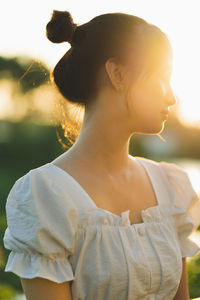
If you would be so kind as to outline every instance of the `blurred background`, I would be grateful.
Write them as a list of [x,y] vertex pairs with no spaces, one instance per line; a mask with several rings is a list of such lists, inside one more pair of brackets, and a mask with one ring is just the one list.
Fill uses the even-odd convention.
[[[67,1],[61,0],[37,1],[12,1],[8,0],[1,3],[0,18],[1,37],[0,50],[0,236],[0,300],[25,299],[19,278],[11,272],[3,272],[9,251],[3,247],[3,235],[7,226],[5,214],[5,205],[8,194],[15,181],[30,170],[49,162],[69,148],[76,137],[74,134],[71,140],[66,133],[75,124],[73,116],[83,116],[83,111],[75,108],[67,103],[52,85],[49,76],[51,69],[70,47],[67,43],[53,44],[45,37],[45,27],[51,16],[53,9],[70,11],[75,23],[81,24],[87,22],[95,16],[107,12],[123,12],[139,16],[161,28],[169,37],[173,50],[173,71],[171,83],[178,100],[176,106],[171,109],[169,117],[165,124],[165,128],[159,137],[155,135],[134,135],[130,144],[130,154],[137,156],[141,156],[160,161],[174,162],[182,167],[187,171],[196,192],[200,195],[200,62],[200,33],[199,0],[181,1],[140,0],[130,1],[125,0],[120,3],[113,1]],[[190,299],[200,298],[200,253],[194,257],[187,257]],[[191,235],[191,239],[200,243],[200,227]],[[66,117],[70,125],[68,129],[63,122]]]

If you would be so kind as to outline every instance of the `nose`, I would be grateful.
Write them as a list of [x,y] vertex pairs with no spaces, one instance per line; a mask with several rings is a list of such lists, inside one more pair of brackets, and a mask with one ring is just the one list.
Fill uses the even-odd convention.
[[167,97],[166,102],[167,100],[167,105],[170,106],[175,106],[173,105],[177,104],[178,100],[178,98],[176,94],[174,93],[172,89],[170,89],[168,94]]

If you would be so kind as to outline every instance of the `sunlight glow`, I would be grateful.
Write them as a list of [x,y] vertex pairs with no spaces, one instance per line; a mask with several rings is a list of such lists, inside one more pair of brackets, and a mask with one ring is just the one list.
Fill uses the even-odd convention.
[[191,182],[192,185],[196,193],[200,196],[200,160],[198,163],[197,160],[192,161],[191,159],[188,163],[188,161],[183,159],[182,161],[180,158],[179,162],[181,167],[183,167],[187,173]]
[[[140,0],[132,1],[126,0],[119,2],[109,1],[103,1],[96,3],[88,0],[81,2],[76,0],[68,3],[64,0],[55,1],[49,0],[48,2],[36,0],[33,2],[22,0],[16,1],[7,0],[2,3],[2,11],[10,13],[1,13],[0,24],[1,28],[6,28],[2,30],[0,55],[10,56],[21,55],[30,55],[34,58],[40,59],[47,63],[51,69],[70,47],[68,43],[54,44],[47,40],[45,33],[46,25],[50,18],[53,9],[64,10],[69,10],[73,16],[74,22],[81,24],[88,21],[97,15],[109,12],[123,12],[139,16],[161,28],[167,34],[173,49],[173,86],[180,98],[180,108],[178,114],[180,119],[187,124],[195,124],[200,126],[200,93],[199,89],[200,77],[200,61],[199,57],[200,47],[200,39],[199,30],[200,26],[199,9],[199,0],[188,1],[158,0]],[[5,108],[5,99],[1,103],[1,107],[2,115]]]
[[0,81],[0,96],[1,94],[0,103],[0,119],[14,120],[16,121],[21,119],[26,114],[28,105],[27,96],[25,95],[20,94],[16,92],[17,90],[16,85],[18,84],[14,81],[10,80],[9,81],[5,79]]
[[0,87],[1,100],[0,103],[0,119],[3,118],[9,114],[9,113],[12,109],[12,104],[10,92],[10,87],[9,82],[5,83],[1,82]]

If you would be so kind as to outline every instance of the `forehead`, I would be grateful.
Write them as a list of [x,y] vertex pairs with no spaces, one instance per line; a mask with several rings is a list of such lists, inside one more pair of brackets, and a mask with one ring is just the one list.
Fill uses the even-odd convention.
[[158,72],[164,74],[168,75],[166,76],[171,76],[172,74],[172,58],[168,57],[169,58],[164,57],[162,59],[158,58],[154,60],[152,59],[151,61],[151,59],[147,61],[141,70],[141,74],[143,74],[144,78],[148,79],[152,75]]
[[132,48],[128,55],[130,59],[129,64],[130,62],[129,66],[135,68],[135,65],[137,65],[139,70],[142,72],[150,74],[159,71],[163,71],[163,72],[171,74],[172,73],[173,61],[173,53],[171,45],[169,42],[162,38],[161,40],[157,39],[156,38],[153,42],[151,38],[150,40],[151,41],[147,43],[145,39],[142,43],[138,43],[139,47],[133,47],[133,51]]
[[161,71],[165,72],[166,73],[170,73],[172,72],[173,64],[173,59],[171,54],[169,53],[165,53],[163,54],[159,54],[152,56],[148,57],[147,60],[146,64],[147,68],[150,72]]
[[172,68],[173,52],[172,47],[168,39],[164,36],[159,34],[157,37],[157,34],[154,38],[150,37],[150,41],[148,38],[148,41],[144,48],[145,58],[146,64],[152,67],[152,71],[154,69],[163,68],[161,69],[171,70]]

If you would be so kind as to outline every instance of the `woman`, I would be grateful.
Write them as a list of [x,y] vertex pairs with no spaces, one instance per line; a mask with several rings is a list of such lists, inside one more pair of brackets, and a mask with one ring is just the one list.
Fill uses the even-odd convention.
[[54,10],[50,21],[47,25],[47,36],[52,42],[59,43],[67,40],[72,46],[56,65],[52,74],[54,82],[61,93],[68,101],[84,105],[85,115],[80,134],[72,147],[53,161],[30,171],[16,181],[9,194],[6,207],[8,225],[4,238],[5,247],[11,250],[5,270],[13,272],[20,277],[27,299],[122,300],[150,299],[169,300],[189,300],[186,263],[186,257],[194,255],[200,251],[200,247],[189,239],[189,235],[198,227],[200,220],[200,201],[192,186],[187,173],[180,167],[173,163],[159,162],[140,157],[134,157],[129,154],[129,142],[132,134],[158,134],[163,130],[169,109],[176,103],[170,84],[172,65],[172,52],[167,36],[157,27],[136,16],[120,13],[109,13],[97,16],[87,23],[80,25],[74,23],[71,14],[67,11],[58,11]]

